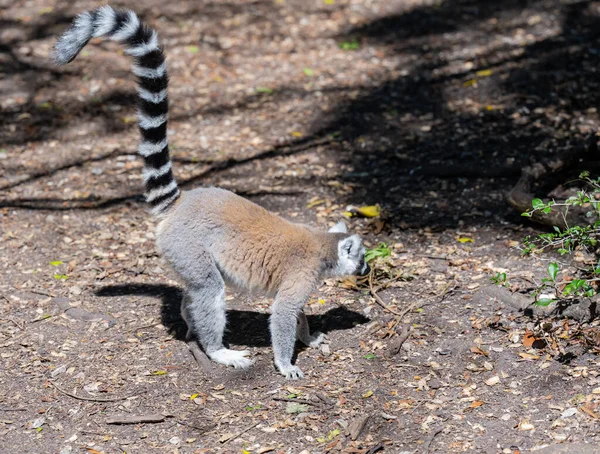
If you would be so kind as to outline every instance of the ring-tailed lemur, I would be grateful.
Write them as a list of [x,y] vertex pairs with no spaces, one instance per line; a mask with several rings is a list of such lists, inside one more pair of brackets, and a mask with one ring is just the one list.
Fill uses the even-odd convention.
[[247,368],[254,362],[247,358],[250,352],[230,350],[223,346],[223,335],[226,323],[225,282],[247,289],[260,289],[275,297],[270,318],[270,328],[276,366],[282,374],[291,379],[303,377],[302,371],[291,363],[296,338],[312,347],[319,345],[325,336],[319,333],[310,335],[303,307],[324,276],[365,275],[370,271],[364,259],[365,249],[358,235],[349,235],[342,221],[325,233],[311,227],[292,223],[229,191],[217,188],[201,188],[180,192],[172,172],[167,138],[168,82],[164,55],[155,30],[142,23],[134,11],[116,11],[108,5],[78,15],[71,26],[58,40],[54,48],[54,60],[60,65],[70,63],[92,37],[107,37],[123,44],[126,52],[134,58],[133,73],[138,77],[139,93],[138,123],[142,139],[138,150],[144,161],[145,197],[160,220],[157,229],[157,248],[186,285],[182,304],[182,315],[188,326],[188,337],[195,335],[208,356],[216,362],[240,368]]

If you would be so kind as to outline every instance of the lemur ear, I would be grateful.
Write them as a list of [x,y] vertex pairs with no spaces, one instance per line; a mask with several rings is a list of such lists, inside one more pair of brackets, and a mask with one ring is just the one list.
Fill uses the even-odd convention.
[[328,230],[331,233],[347,233],[347,227],[344,221],[340,221]]
[[344,257],[355,256],[357,251],[361,245],[361,241],[358,235],[354,234],[339,241],[338,244],[338,252],[340,257]]

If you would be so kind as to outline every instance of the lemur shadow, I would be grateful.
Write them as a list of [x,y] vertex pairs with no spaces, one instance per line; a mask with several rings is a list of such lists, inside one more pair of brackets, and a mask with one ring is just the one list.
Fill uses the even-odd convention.
[[[172,336],[178,340],[184,341],[187,327],[180,314],[180,309],[183,293],[181,289],[174,286],[159,284],[125,284],[105,286],[96,291],[94,295],[104,297],[129,296],[152,296],[160,298],[162,302],[161,311],[161,322]],[[227,327],[225,337],[226,344],[254,347],[265,347],[271,345],[269,331],[269,314],[233,309],[228,309],[227,314]],[[359,313],[340,306],[319,315],[307,315],[308,320],[311,331],[319,331],[326,333],[333,331],[350,329],[358,325],[366,323],[370,320]]]

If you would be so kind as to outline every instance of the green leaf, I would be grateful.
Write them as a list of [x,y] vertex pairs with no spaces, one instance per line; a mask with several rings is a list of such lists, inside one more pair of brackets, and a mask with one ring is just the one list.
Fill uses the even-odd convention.
[[63,264],[63,262],[58,260],[56,261],[54,261],[50,262],[50,265],[53,266],[58,266],[62,264]]
[[198,46],[192,45],[188,46],[187,45],[186,49],[189,53],[193,54],[197,54],[199,51],[200,50]]
[[343,41],[343,42],[339,44],[340,49],[348,51],[349,50],[358,50],[360,46],[359,41],[355,38],[350,41]]
[[340,434],[339,428],[338,430],[337,428],[331,431],[330,432],[327,437],[329,439],[327,440],[332,440]]
[[367,263],[377,258],[382,258],[387,257],[391,255],[391,251],[386,244],[382,242],[375,248],[366,250],[364,258]]
[[557,300],[549,298],[548,298],[542,298],[535,302],[536,307],[537,306],[544,306],[544,307],[549,305],[553,302]]
[[257,93],[271,94],[274,93],[274,90],[268,87],[260,86],[259,86],[255,88],[255,89]]
[[553,262],[548,265],[548,274],[552,280],[553,281],[557,280],[556,279],[557,274],[559,270],[559,267],[557,263]]
[[364,355],[365,360],[366,359],[371,360],[376,358],[376,355],[372,353],[368,353],[370,354]]
[[314,73],[312,69],[307,67],[303,69],[304,74],[309,77],[315,76],[314,75]]
[[295,414],[307,412],[309,408],[308,405],[294,402],[289,402],[286,407],[286,413],[291,414]]
[[64,274],[56,274],[52,277],[55,279],[60,280],[64,280],[68,279],[68,276]]
[[163,370],[158,370],[153,372],[152,371],[152,375],[160,376],[161,375],[167,375],[168,373],[167,371]]
[[538,198],[532,200],[532,205],[534,209],[540,209],[544,207],[545,206],[542,200]]

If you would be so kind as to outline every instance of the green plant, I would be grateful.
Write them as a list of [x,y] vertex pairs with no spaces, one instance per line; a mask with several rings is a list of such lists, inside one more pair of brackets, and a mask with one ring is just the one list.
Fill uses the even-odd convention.
[[391,255],[391,251],[386,244],[382,242],[375,248],[371,249],[367,249],[364,257],[366,262],[370,262],[374,259],[387,257]]
[[[554,249],[562,256],[572,254],[579,250],[594,254],[596,258],[593,263],[588,263],[587,267],[577,266],[577,275],[559,280],[558,275],[561,270],[560,265],[556,262],[551,262],[547,268],[547,276],[542,279],[540,283],[536,283],[532,295],[536,300],[535,304],[541,306],[547,306],[556,301],[565,300],[581,297],[591,297],[598,293],[597,284],[600,280],[600,265],[598,243],[600,235],[600,178],[593,179],[588,172],[582,172],[578,178],[587,186],[563,202],[552,200],[546,202],[537,198],[532,200],[532,208],[521,215],[531,217],[536,212],[547,214],[557,207],[562,207],[561,212],[565,227],[561,228],[554,226],[554,232],[540,234],[532,238],[527,236],[523,242],[522,252],[527,255],[543,253]],[[570,209],[577,207],[586,209],[585,215],[591,221],[584,225],[569,225],[567,217]],[[495,284],[508,286],[506,273],[497,273],[491,279]]]

